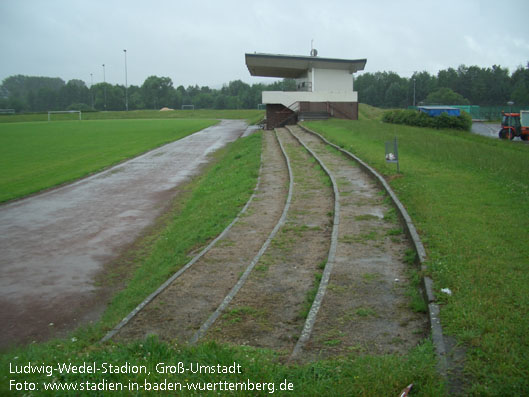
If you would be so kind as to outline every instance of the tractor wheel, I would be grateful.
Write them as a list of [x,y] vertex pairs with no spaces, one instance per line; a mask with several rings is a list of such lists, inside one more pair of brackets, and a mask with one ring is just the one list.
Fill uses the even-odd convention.
[[520,136],[523,141],[525,141],[529,140],[529,135],[525,134],[523,134]]
[[498,133],[500,139],[505,139],[507,138],[507,134],[508,130],[506,129],[502,129],[501,131],[500,129],[499,135]]

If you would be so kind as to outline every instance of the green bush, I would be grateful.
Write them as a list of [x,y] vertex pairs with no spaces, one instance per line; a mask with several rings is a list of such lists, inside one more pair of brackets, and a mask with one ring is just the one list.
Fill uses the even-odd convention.
[[382,121],[387,123],[400,124],[421,127],[427,127],[441,129],[457,129],[470,131],[472,123],[470,115],[466,112],[462,111],[460,116],[451,116],[446,113],[442,113],[439,117],[432,117],[425,113],[412,110],[391,110],[384,112],[382,117]]

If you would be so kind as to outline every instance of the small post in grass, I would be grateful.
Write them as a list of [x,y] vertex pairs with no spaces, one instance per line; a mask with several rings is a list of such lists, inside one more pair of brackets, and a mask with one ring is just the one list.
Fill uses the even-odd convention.
[[397,137],[395,137],[393,141],[389,141],[385,142],[385,156],[386,162],[391,163],[396,163],[397,165],[397,173],[400,173],[399,163],[398,148]]

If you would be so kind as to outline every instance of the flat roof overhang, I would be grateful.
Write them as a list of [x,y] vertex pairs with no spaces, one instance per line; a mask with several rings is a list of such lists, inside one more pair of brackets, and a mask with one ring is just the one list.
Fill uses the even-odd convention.
[[312,68],[342,70],[346,70],[351,74],[364,69],[367,59],[350,60],[331,58],[325,58],[309,56],[300,56],[271,54],[255,53],[253,54],[245,53],[246,64],[249,71],[252,76],[290,78],[298,78],[304,76],[308,70]]

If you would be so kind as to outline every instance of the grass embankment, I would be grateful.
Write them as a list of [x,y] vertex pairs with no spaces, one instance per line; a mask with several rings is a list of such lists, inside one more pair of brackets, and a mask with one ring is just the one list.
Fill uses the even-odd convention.
[[18,198],[60,184],[72,181],[98,171],[161,145],[177,140],[216,123],[216,120],[126,120],[45,122],[0,124],[0,202]]
[[[486,138],[463,132],[390,125],[365,119],[355,122],[340,120],[306,123],[308,127],[321,133],[335,143],[358,155],[386,176],[411,215],[427,248],[429,271],[434,280],[438,298],[441,302],[442,323],[446,334],[452,335],[467,349],[465,373],[468,383],[466,393],[477,395],[523,395],[529,393],[529,314],[529,214],[527,210],[529,194],[529,146]],[[396,174],[394,164],[386,164],[384,157],[384,142],[392,140],[394,136],[398,137],[401,175]],[[452,296],[439,292],[440,288],[450,288]]]
[[[280,385],[285,381],[291,383],[293,391],[285,392],[290,395],[361,395],[370,396],[395,395],[409,383],[414,382],[416,390],[423,395],[437,396],[442,389],[435,371],[435,363],[432,345],[428,342],[416,348],[405,358],[394,355],[371,357],[354,355],[348,358],[324,361],[302,366],[281,364],[273,352],[241,346],[223,346],[213,343],[201,344],[195,347],[182,346],[158,341],[152,338],[127,344],[96,344],[105,331],[116,324],[139,302],[188,259],[186,254],[217,234],[232,219],[249,196],[256,181],[259,159],[261,135],[254,135],[235,142],[218,153],[218,162],[209,166],[204,175],[191,183],[184,197],[179,197],[174,210],[167,216],[165,225],[139,245],[137,269],[124,290],[113,299],[101,322],[92,327],[80,329],[65,339],[51,341],[10,350],[1,357],[2,394],[7,394],[11,379],[17,382],[34,382],[39,389],[38,395],[93,395],[99,382],[120,382],[128,387],[130,381],[138,383],[141,387],[137,393],[125,389],[107,394],[118,395],[143,395],[146,382],[152,385],[163,382],[186,384],[193,382],[217,382],[215,391],[201,391],[200,395],[219,395],[219,382],[238,382],[237,391],[250,382],[267,382],[261,389],[230,394],[260,396],[270,395],[272,384],[275,393],[280,393]],[[75,365],[94,362],[101,368],[102,362],[117,365],[145,365],[150,374],[140,373],[55,374],[48,376],[41,374],[9,374],[9,365],[25,366],[29,363],[57,366],[57,363],[71,363]],[[203,373],[165,374],[156,372],[156,365],[160,363],[177,366],[181,363],[187,368],[191,365],[231,365],[235,362],[241,366],[241,374],[211,374]],[[63,385],[67,382],[77,385],[78,391],[62,392],[43,392],[44,381]],[[189,395],[193,393],[176,385],[176,395]],[[79,391],[81,382],[86,391]],[[13,393],[21,395],[28,392]]]
[[[96,112],[82,112],[82,120],[98,120],[121,119],[191,119],[244,119],[250,124],[255,124],[264,118],[264,110],[258,110],[229,109],[225,110],[204,109],[198,110],[178,110],[168,111],[148,110],[120,111]],[[33,113],[10,115],[0,115],[0,123],[23,122],[48,121],[48,115],[46,111],[42,113]],[[78,114],[52,114],[52,120],[78,120]]]

